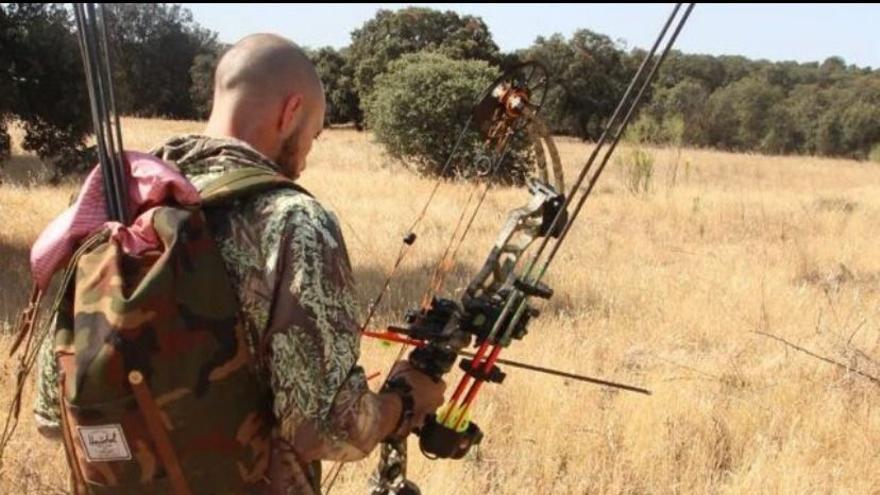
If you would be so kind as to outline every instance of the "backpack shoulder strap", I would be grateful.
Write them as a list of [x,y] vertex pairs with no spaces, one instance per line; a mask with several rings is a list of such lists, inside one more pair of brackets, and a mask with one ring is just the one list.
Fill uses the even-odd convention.
[[288,178],[276,173],[258,167],[243,167],[224,174],[210,183],[200,191],[203,207],[215,207],[239,198],[278,188],[291,188],[312,197],[311,193]]

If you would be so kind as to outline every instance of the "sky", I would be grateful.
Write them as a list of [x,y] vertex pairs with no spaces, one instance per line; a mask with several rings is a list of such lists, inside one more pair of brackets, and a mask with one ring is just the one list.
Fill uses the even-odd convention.
[[[185,4],[199,24],[217,32],[221,41],[232,43],[246,35],[257,32],[272,32],[288,37],[301,45],[316,48],[323,46],[343,47],[350,42],[350,33],[375,15],[378,9],[398,10],[408,5],[417,5],[479,16],[486,22],[496,43],[503,52],[528,47],[539,35],[548,36],[557,32],[566,36],[583,27],[624,41],[627,47],[648,48],[671,10],[673,4],[507,4]],[[830,56],[842,56],[848,64],[880,68],[880,4],[697,4],[675,47],[686,53],[742,55],[755,59],[807,61],[821,61]]]

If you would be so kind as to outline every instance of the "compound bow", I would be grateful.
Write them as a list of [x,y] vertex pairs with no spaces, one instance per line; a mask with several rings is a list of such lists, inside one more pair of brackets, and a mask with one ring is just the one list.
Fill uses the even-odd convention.
[[[407,312],[404,325],[389,327],[385,332],[369,332],[367,327],[390,280],[415,238],[412,228],[381,292],[372,307],[363,328],[365,335],[403,343],[399,358],[409,344],[416,346],[407,356],[411,365],[438,380],[451,371],[457,361],[463,374],[446,405],[430,416],[418,431],[420,449],[426,457],[460,459],[483,438],[483,431],[470,419],[470,411],[484,382],[501,383],[505,377],[498,365],[500,351],[526,335],[530,321],[541,314],[532,303],[532,298],[549,299],[554,293],[542,280],[625,131],[645,93],[686,22],[694,6],[690,3],[679,18],[682,4],[676,4],[650,50],[645,56],[568,194],[563,194],[561,167],[549,134],[537,118],[546,93],[547,73],[541,64],[528,62],[502,75],[481,95],[450,156],[449,166],[465,132],[473,125],[484,137],[488,155],[477,158],[476,169],[492,173],[504,159],[512,139],[523,130],[534,138],[538,148],[542,139],[550,152],[554,175],[553,186],[541,152],[538,160],[541,177],[528,180],[529,202],[509,214],[482,267],[472,279],[459,300],[435,297],[442,286],[442,267],[449,265],[449,248],[440,263],[419,309]],[[380,463],[371,480],[371,495],[418,494],[420,489],[406,477],[406,439],[383,444]],[[600,380],[587,379],[599,384],[644,393],[648,390]],[[325,491],[329,492],[339,472],[339,464],[325,478]],[[659,56],[654,56],[677,17],[677,23]],[[436,191],[436,186],[413,226],[420,221]],[[459,246],[476,214],[476,208],[459,239]],[[526,251],[540,238],[540,242],[524,264]],[[383,390],[406,385],[386,380]],[[605,151],[596,168],[592,170],[603,147]],[[470,345],[478,347],[474,353],[463,352]],[[484,186],[477,208],[487,192]],[[464,211],[459,220],[459,227],[465,217]]]

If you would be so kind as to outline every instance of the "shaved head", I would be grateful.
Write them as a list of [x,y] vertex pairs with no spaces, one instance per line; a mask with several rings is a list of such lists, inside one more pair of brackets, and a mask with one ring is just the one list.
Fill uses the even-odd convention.
[[240,93],[256,98],[277,98],[282,97],[293,88],[316,97],[321,87],[320,79],[312,63],[301,48],[292,42],[274,34],[256,34],[244,38],[234,45],[223,55],[218,64],[215,75],[215,92],[224,95],[228,93]]
[[277,163],[285,174],[295,178],[305,166],[305,156],[311,148],[311,142],[321,131],[325,109],[324,92],[319,76],[314,66],[301,48],[289,40],[273,34],[256,34],[245,37],[230,48],[221,58],[215,71],[214,102],[206,134],[233,137],[243,140]]

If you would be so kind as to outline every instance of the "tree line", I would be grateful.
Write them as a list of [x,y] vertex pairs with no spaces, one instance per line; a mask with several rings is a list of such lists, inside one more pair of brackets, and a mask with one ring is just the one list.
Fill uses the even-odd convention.
[[[673,52],[665,63],[632,132],[647,142],[771,153],[798,153],[880,160],[880,71],[847,64],[839,56],[813,63],[773,62],[736,56],[695,55]],[[481,61],[499,73],[524,60],[536,60],[547,66],[552,79],[542,115],[554,133],[596,139],[645,52],[584,28],[567,37],[558,34],[538,37],[530,47],[510,53],[501,52],[482,18],[415,6],[395,11],[383,10],[351,33],[351,43],[340,50],[329,47],[307,50],[321,73],[328,102],[327,125],[354,123],[359,129],[383,118],[369,116],[370,102],[383,100],[376,82],[406,55],[431,51],[435,68],[440,57],[453,61]],[[72,13],[64,4],[0,3],[0,155],[9,155],[9,123],[16,119],[25,130],[24,147],[53,162],[62,173],[81,166],[91,122]],[[214,65],[226,47],[218,41],[216,33],[197,24],[189,10],[174,4],[107,4],[118,106],[123,114],[174,119],[206,118],[211,104]],[[440,90],[450,82],[448,70],[434,70],[439,79],[425,82],[428,90]]]

